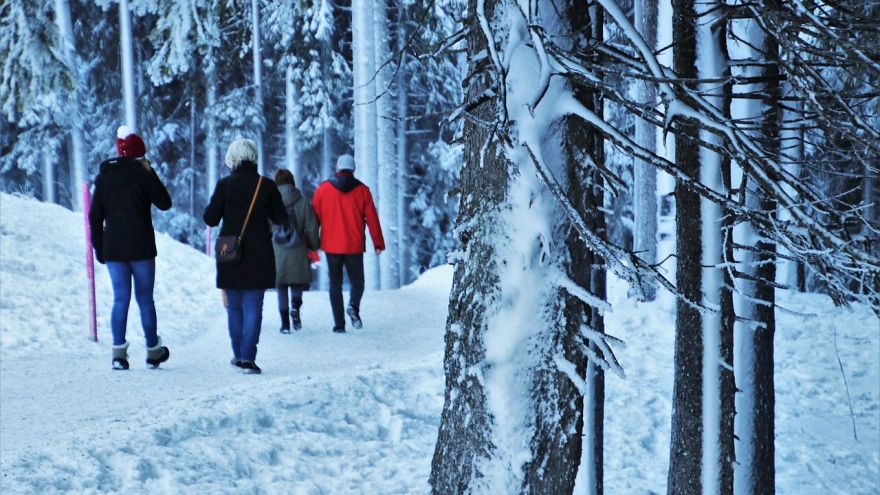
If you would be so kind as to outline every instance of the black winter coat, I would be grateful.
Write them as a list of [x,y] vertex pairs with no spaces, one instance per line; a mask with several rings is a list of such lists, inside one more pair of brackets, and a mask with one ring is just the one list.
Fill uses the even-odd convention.
[[[275,263],[269,225],[269,220],[275,224],[287,224],[287,214],[278,189],[274,181],[264,177],[249,221],[242,240],[242,258],[236,263],[217,263],[217,287],[223,289],[245,290],[252,289],[267,289],[275,287]],[[259,178],[256,165],[249,162],[244,162],[228,176],[219,181],[202,216],[208,226],[217,226],[223,220],[219,235],[239,235]]]
[[172,202],[169,194],[153,169],[148,170],[138,161],[132,158],[118,157],[101,162],[99,173],[94,182],[94,191],[89,214],[89,221],[93,245],[99,262],[114,261],[135,261],[156,258],[157,252],[151,214],[151,204],[164,211],[171,208]]

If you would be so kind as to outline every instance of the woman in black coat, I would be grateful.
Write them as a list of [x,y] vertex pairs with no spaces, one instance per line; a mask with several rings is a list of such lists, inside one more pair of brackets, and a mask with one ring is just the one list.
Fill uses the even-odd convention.
[[261,373],[260,368],[256,365],[255,360],[261,327],[263,298],[266,289],[275,288],[275,264],[269,222],[281,225],[287,223],[287,214],[278,189],[273,181],[263,176],[261,181],[257,169],[257,149],[255,143],[248,139],[237,139],[231,143],[225,157],[225,163],[232,170],[231,174],[219,181],[204,212],[203,218],[208,226],[217,226],[222,221],[220,236],[238,236],[241,232],[248,210],[256,191],[256,199],[241,242],[242,258],[234,263],[217,263],[217,287],[223,290],[227,308],[228,326],[233,353],[232,365],[243,369],[245,373]]
[[91,236],[97,259],[100,263],[106,263],[114,292],[114,301],[111,317],[111,327],[113,338],[113,369],[125,370],[129,368],[126,335],[126,327],[133,280],[147,347],[147,364],[155,369],[171,355],[157,334],[157,320],[153,294],[155,275],[155,259],[157,252],[151,214],[152,204],[161,210],[169,210],[172,204],[169,193],[145,158],[146,149],[142,139],[126,126],[121,126],[117,132],[117,149],[119,157],[103,161],[96,179],[89,217]]

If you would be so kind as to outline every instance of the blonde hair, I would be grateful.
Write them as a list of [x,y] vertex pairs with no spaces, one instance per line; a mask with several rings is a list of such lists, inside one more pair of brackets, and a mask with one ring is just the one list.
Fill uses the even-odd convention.
[[233,140],[230,144],[226,153],[224,161],[227,167],[234,171],[245,161],[256,163],[258,156],[257,147],[255,141],[248,139],[241,138]]

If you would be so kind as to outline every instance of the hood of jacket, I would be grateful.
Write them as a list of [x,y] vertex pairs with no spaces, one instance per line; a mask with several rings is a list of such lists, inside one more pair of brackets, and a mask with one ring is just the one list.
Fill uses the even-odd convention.
[[283,202],[285,207],[289,207],[293,205],[302,197],[302,193],[294,186],[290,184],[284,184],[277,187],[282,197]]
[[144,170],[143,165],[135,159],[124,157],[118,157],[103,161],[100,166],[100,175],[103,185],[112,188],[123,188],[128,186],[135,182]]
[[336,189],[343,193],[349,193],[362,183],[355,178],[353,174],[349,172],[340,172],[328,180]]

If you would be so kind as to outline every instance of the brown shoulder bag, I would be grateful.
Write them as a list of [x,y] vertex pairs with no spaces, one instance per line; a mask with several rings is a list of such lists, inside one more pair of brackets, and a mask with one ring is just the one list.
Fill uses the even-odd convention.
[[218,263],[229,264],[236,263],[242,259],[242,239],[253,209],[260,187],[262,180],[262,176],[260,176],[240,233],[238,236],[231,235],[221,236],[218,237],[215,244],[215,256]]

